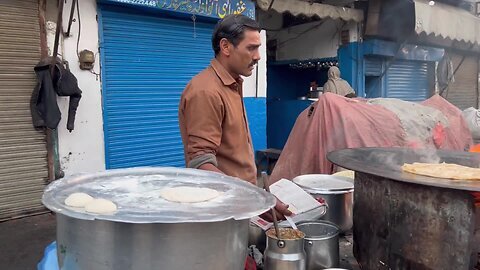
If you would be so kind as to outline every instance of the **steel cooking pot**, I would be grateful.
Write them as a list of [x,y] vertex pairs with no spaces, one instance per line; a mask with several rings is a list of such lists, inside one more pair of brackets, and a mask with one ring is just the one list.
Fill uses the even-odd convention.
[[[215,173],[189,169],[165,168],[135,168],[110,171],[67,178],[56,181],[47,187],[42,200],[49,209],[57,213],[57,248],[60,268],[71,270],[93,269],[98,270],[149,269],[187,269],[191,270],[220,269],[243,270],[246,256],[249,226],[249,219],[262,213],[274,206],[275,198],[264,191],[244,181]],[[221,192],[220,196],[210,201],[198,203],[177,203],[166,201],[159,196],[159,189],[176,186],[207,187]],[[80,209],[74,209],[64,205],[65,197],[74,192],[84,192],[94,197],[108,199],[117,204],[118,210],[112,214],[93,215]]]
[[252,223],[250,223],[249,226],[249,235],[248,240],[249,238],[248,245],[250,246],[255,245],[258,250],[263,253],[265,249],[266,245],[266,237],[265,232],[263,229]]
[[335,224],[324,221],[312,221],[310,222],[303,222],[298,225],[298,229],[305,234],[305,245],[307,270],[311,270],[322,269],[328,267],[337,267],[339,264],[339,229]]
[[[265,232],[263,229],[252,223],[250,223],[249,230],[249,239],[248,246],[255,245],[262,253],[265,249],[266,245],[266,237]],[[305,212],[296,216],[294,220],[296,219],[295,223],[305,222],[306,221],[317,220],[326,214],[327,210],[326,204],[324,204],[319,207],[315,209]],[[284,221],[279,223],[279,227],[289,227],[291,226],[288,221]]]
[[312,174],[294,177],[293,181],[311,195],[316,198],[323,198],[328,206],[327,213],[320,219],[329,221],[335,224],[339,227],[341,232],[345,232],[351,229],[353,225],[353,199],[354,185],[352,180],[346,177],[318,174]]
[[[266,233],[267,237],[267,245],[264,256],[264,270],[306,270],[306,254],[304,248],[304,236],[302,232],[297,232],[302,236],[294,239],[283,239],[285,238],[278,239],[274,233],[274,229],[271,229]],[[282,228],[286,230],[294,230],[287,228]]]

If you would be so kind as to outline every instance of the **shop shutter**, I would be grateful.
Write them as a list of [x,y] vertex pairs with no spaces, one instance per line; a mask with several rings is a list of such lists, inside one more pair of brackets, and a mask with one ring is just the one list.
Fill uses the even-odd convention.
[[0,4],[0,220],[27,215],[45,210],[41,203],[41,197],[48,178],[46,142],[44,132],[35,130],[32,125],[29,103],[32,91],[37,81],[33,69],[40,59],[40,37],[37,0],[2,0]]
[[365,76],[380,76],[382,73],[382,59],[374,58],[366,58],[365,61]]
[[196,74],[208,66],[213,56],[211,45],[211,37],[214,25],[209,23],[193,22],[187,19],[168,18],[160,14],[151,15],[135,13],[133,9],[126,10],[106,5],[101,7],[101,45],[104,124],[106,159],[107,168],[118,168],[142,166],[185,166],[182,143],[178,123],[178,106],[181,94],[188,81]]
[[[462,110],[471,107],[479,108],[478,107],[478,57],[466,56],[463,62],[458,69],[454,77],[454,81],[450,83],[446,91],[443,95],[447,100]],[[454,70],[456,69],[461,61],[463,56],[458,54],[450,54],[452,61]]]
[[397,60],[389,66],[386,73],[386,89],[385,93],[387,98],[396,98],[404,100],[417,102],[425,100],[431,96],[431,87],[433,79],[430,75],[429,68],[431,67],[430,63],[418,61]]

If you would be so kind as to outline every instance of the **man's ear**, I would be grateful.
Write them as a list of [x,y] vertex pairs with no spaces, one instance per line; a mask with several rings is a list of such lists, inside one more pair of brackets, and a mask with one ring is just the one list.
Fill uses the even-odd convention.
[[220,41],[220,52],[226,56],[230,56],[230,50],[232,45],[226,38],[222,38]]

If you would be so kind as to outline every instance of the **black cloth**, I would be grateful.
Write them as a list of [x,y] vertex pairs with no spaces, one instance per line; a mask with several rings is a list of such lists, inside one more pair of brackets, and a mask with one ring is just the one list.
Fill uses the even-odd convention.
[[46,127],[52,129],[56,129],[61,119],[61,113],[57,103],[57,96],[66,96],[70,97],[69,101],[69,105],[67,125],[67,129],[71,132],[74,128],[74,124],[77,107],[78,107],[82,92],[79,88],[76,77],[66,68],[61,60],[57,58],[55,69],[55,76],[52,81],[50,66],[52,58],[48,57],[43,59],[35,66],[34,70],[37,76],[37,84],[33,91],[30,104],[31,108],[32,120],[34,127],[39,128]]
[[454,73],[452,61],[450,57],[446,52],[444,56],[439,62],[437,68],[437,78],[439,89],[443,92],[449,85],[454,79]]

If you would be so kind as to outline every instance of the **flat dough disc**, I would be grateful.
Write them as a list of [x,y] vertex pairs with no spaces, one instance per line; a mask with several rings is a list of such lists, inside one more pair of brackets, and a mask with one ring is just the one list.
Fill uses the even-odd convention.
[[85,193],[77,192],[79,193],[73,193],[68,196],[64,201],[65,205],[72,207],[82,208],[86,206],[87,204],[93,200],[95,199],[89,195]]
[[164,199],[173,202],[188,203],[192,203],[203,202],[211,200],[217,198],[221,193],[213,189],[208,188],[188,187],[174,187],[172,188],[165,188],[160,191],[160,196]]
[[414,163],[412,164],[405,164],[401,167],[403,171],[415,174],[433,177],[440,178],[460,180],[480,180],[480,168],[474,168],[453,164],[442,163],[440,164],[418,163]]
[[340,176],[347,177],[353,179],[355,178],[355,172],[350,170],[344,170],[346,171],[342,171],[332,174],[336,176]]
[[99,214],[106,214],[116,212],[117,208],[116,204],[109,200],[105,199],[95,199],[88,203],[85,207],[85,211],[92,213]]

